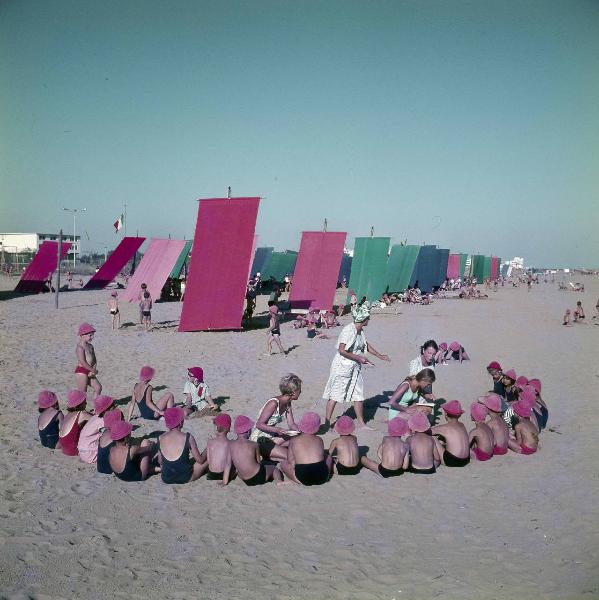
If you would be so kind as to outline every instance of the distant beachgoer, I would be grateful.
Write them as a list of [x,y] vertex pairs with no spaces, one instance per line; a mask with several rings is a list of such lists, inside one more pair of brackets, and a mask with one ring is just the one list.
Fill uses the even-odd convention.
[[585,313],[581,301],[577,301],[577,305],[574,311],[574,322],[577,322],[585,319]]
[[130,435],[133,427],[128,421],[119,421],[111,427],[111,437],[115,443],[111,448],[109,454],[109,464],[115,476],[123,481],[132,482],[143,481],[150,475],[159,470],[152,465],[151,458],[155,450],[155,444],[151,441],[146,439],[142,441],[140,445],[132,444]]
[[406,434],[408,430],[408,420],[396,417],[388,421],[388,435],[384,436],[382,441],[377,450],[377,454],[380,461],[378,464],[365,456],[361,459],[362,463],[365,467],[378,473],[382,478],[389,478],[401,475],[408,467],[409,459],[409,448],[407,443],[402,440],[402,436]]
[[281,355],[282,353],[285,357],[287,354],[282,345],[280,338],[281,333],[280,330],[280,321],[278,313],[278,307],[274,304],[269,307],[269,327],[267,330],[267,354],[272,356],[272,345],[274,341],[279,348]]
[[59,433],[59,442],[61,450],[66,456],[78,456],[78,450],[77,446],[81,430],[85,424],[92,416],[86,409],[87,397],[85,393],[79,390],[70,390],[67,395],[67,409],[68,413],[64,418],[60,426]]
[[367,352],[386,362],[390,362],[389,357],[378,352],[366,339],[364,328],[368,325],[370,318],[370,311],[367,304],[361,304],[352,311],[353,323],[347,324],[341,331],[337,343],[337,351],[331,365],[330,374],[323,395],[327,401],[325,426],[330,427],[331,419],[337,403],[353,403],[359,427],[369,429],[364,420],[363,408],[364,398],[362,369],[368,365],[373,365],[365,355]]
[[[140,324],[144,324],[143,317],[143,310],[142,312],[141,304],[144,298],[144,295],[147,291],[147,284],[145,283],[141,283],[140,290],[138,294],[138,298],[137,299],[139,307],[139,320]],[[151,295],[150,298],[151,300]]]
[[458,400],[453,400],[442,405],[441,409],[445,412],[446,423],[432,427],[432,435],[436,437],[435,442],[444,465],[448,467],[463,467],[469,464],[470,460],[470,441],[465,425],[458,420],[464,412]]
[[77,388],[82,392],[86,392],[88,385],[92,387],[95,396],[99,395],[102,390],[102,386],[97,378],[97,364],[94,347],[91,343],[96,329],[88,323],[84,323],[79,326],[78,332],[79,340],[76,348],[77,364],[75,371],[77,384]]
[[494,455],[505,455],[507,452],[509,436],[509,430],[502,416],[502,398],[498,395],[494,393],[488,393],[483,398],[483,402],[489,412],[489,420],[487,423],[493,433],[495,447],[494,445],[493,452]]
[[493,457],[494,439],[493,432],[489,426],[485,423],[486,418],[488,414],[488,410],[485,405],[479,402],[474,402],[470,408],[471,419],[474,423],[475,427],[469,433],[469,438],[471,451],[478,461],[486,461]]
[[[120,314],[118,300],[118,293],[115,291],[113,291],[107,303],[112,322],[112,329],[120,328]],[[115,327],[117,323],[118,321],[118,327]]]
[[431,426],[427,417],[421,413],[417,413],[408,419],[408,426],[412,434],[407,440],[408,452],[407,471],[416,474],[434,474],[440,463],[440,459],[436,444],[431,434]]
[[231,418],[229,414],[222,413],[214,417],[213,421],[216,437],[208,440],[206,448],[202,454],[202,460],[207,463],[207,479],[220,481],[220,485],[226,486],[229,483],[232,472],[232,464],[230,446],[228,437],[231,427]]
[[562,324],[566,326],[570,326],[572,325],[571,320],[571,313],[570,309],[566,309],[563,319],[563,323]]
[[[287,458],[287,447],[290,436],[296,434],[298,430],[293,414],[292,403],[298,399],[301,393],[302,380],[296,375],[291,373],[281,378],[279,385],[280,395],[269,399],[261,408],[255,425],[250,436],[250,440],[258,443],[262,457],[274,460],[282,460]],[[287,429],[282,429],[276,426],[286,419]]]
[[188,379],[185,383],[183,394],[185,397],[185,403],[186,417],[195,412],[199,416],[203,416],[207,410],[218,411],[219,407],[214,402],[211,396],[210,388],[204,380],[204,373],[202,367],[192,367],[188,369]]
[[328,481],[331,473],[332,463],[331,455],[325,456],[324,444],[322,439],[316,435],[320,428],[321,422],[320,416],[314,412],[309,412],[304,414],[298,426],[300,433],[289,441],[288,454],[287,459],[279,463],[279,468],[289,480],[306,486],[321,485]]
[[103,419],[104,423],[104,428],[98,441],[97,464],[97,472],[105,474],[112,474],[112,470],[109,461],[109,456],[110,450],[115,443],[110,434],[111,428],[118,422],[123,420],[123,414],[118,408],[104,413]]
[[248,439],[251,431],[255,423],[245,415],[240,415],[235,418],[234,425],[234,430],[238,439],[231,440],[229,448],[230,452],[232,465],[235,469],[238,476],[247,486],[254,486],[261,485],[273,480],[278,484],[283,483],[283,477],[278,467],[271,463],[266,463],[262,461],[258,444]]
[[38,423],[38,431],[41,444],[45,447],[53,449],[58,447],[59,437],[59,431],[63,421],[64,415],[60,410],[57,396],[54,392],[47,390],[43,390],[39,393],[38,400],[38,408],[39,412]]
[[150,296],[150,293],[146,291],[143,294],[142,300],[140,302],[140,309],[142,317],[142,321],[141,322],[147,332],[151,329],[151,318],[152,300]]
[[197,480],[208,468],[207,464],[202,459],[194,436],[189,433],[183,433],[182,429],[185,419],[185,410],[180,407],[169,407],[164,412],[165,425],[169,431],[159,436],[157,443],[158,457],[158,462],[161,468],[161,480],[167,484],[182,484]]
[[446,355],[446,360],[452,360],[459,361],[460,363],[464,360],[470,360],[469,357],[464,348],[459,342],[455,341],[449,344],[448,351]]
[[514,438],[510,437],[508,445],[511,450],[517,453],[528,455],[533,454],[537,451],[539,438],[537,430],[530,419],[532,411],[531,405],[520,400],[514,403],[513,407],[517,417],[517,422],[514,428]]
[[131,420],[135,407],[139,408],[140,417],[144,419],[153,420],[157,420],[164,415],[164,411],[168,408],[174,406],[174,398],[172,392],[167,392],[161,396],[161,398],[155,401],[152,399],[153,387],[149,384],[155,374],[155,370],[149,366],[144,366],[140,371],[139,378],[140,382],[136,383],[133,389],[131,400],[128,407],[127,423]]
[[99,395],[94,400],[94,415],[86,423],[81,430],[77,446],[79,455],[81,461],[90,464],[97,462],[98,450],[98,443],[101,435],[101,431],[104,427],[104,421],[103,417],[106,411],[114,407],[114,399],[106,395]]

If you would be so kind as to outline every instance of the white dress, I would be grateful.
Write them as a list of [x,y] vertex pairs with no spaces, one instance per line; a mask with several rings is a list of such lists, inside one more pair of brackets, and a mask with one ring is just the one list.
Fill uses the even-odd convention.
[[425,368],[432,369],[434,372],[435,368],[434,362],[429,365],[424,365],[422,362],[422,356],[418,356],[409,363],[409,371],[408,376],[414,376],[416,375]]
[[[362,369],[363,365],[353,360],[344,357],[337,351],[332,363],[329,377],[323,395],[324,399],[339,402],[359,402],[364,401],[363,380]],[[343,328],[339,336],[337,344],[337,350],[340,344],[345,344],[346,351],[359,355],[364,355],[368,348],[367,342],[363,329],[359,334],[353,322]]]

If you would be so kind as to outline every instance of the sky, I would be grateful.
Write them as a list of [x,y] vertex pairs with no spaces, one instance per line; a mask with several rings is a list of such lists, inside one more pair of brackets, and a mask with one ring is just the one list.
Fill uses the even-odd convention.
[[298,250],[302,230],[320,230],[326,217],[329,230],[347,231],[349,248],[356,236],[389,236],[392,242],[427,243],[457,251],[509,257],[522,256],[529,266],[599,267],[599,1],[570,0],[269,1],[41,0],[0,0],[0,232],[72,232],[72,217],[61,208],[87,208],[76,226],[83,234],[83,251],[115,246],[118,240],[112,225],[127,203],[128,235],[193,238],[199,198],[222,197],[231,185],[233,196],[262,196],[257,225],[259,244]]

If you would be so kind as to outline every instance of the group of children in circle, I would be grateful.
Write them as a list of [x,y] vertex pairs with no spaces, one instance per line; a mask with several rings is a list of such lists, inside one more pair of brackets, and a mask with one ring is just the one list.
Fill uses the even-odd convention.
[[[486,367],[493,380],[493,390],[477,399],[469,409],[474,426],[469,432],[460,420],[464,412],[458,400],[442,403],[424,397],[435,379],[434,370],[425,368],[399,385],[390,402],[386,433],[377,450],[378,462],[360,452],[354,422],[348,415],[339,416],[334,425],[337,436],[325,450],[320,416],[310,410],[296,423],[291,405],[300,397],[302,381],[295,373],[284,376],[279,383],[280,394],[268,400],[261,409],[257,422],[242,414],[234,418],[221,412],[212,399],[200,367],[189,367],[182,405],[177,406],[171,392],[154,399],[151,381],[156,373],[152,367],[144,366],[133,389],[126,416],[117,408],[114,398],[100,393],[101,385],[94,386],[93,414],[87,411],[87,393],[81,388],[67,392],[67,414],[62,414],[56,393],[44,389],[38,396],[38,433],[43,446],[57,449],[86,463],[96,464],[98,472],[115,475],[123,481],[141,481],[158,471],[166,484],[183,484],[204,476],[226,486],[235,476],[251,487],[273,480],[278,484],[289,483],[308,485],[322,485],[333,475],[355,475],[364,467],[385,479],[406,473],[434,474],[439,466],[464,467],[473,458],[482,462],[511,451],[527,455],[537,452],[540,432],[547,426],[548,409],[541,397],[541,381],[517,376],[513,369],[503,372],[495,360]],[[214,436],[201,452],[193,435],[182,431],[186,418],[192,415],[213,412]],[[167,430],[154,442],[148,439],[134,441],[131,419],[136,408],[141,418],[164,421]],[[97,371],[95,362],[85,345],[90,343],[93,327],[84,323],[79,330],[83,351],[78,344],[77,354],[86,358],[87,382],[82,381],[82,372],[78,371],[78,384],[90,385]],[[445,413],[445,423],[434,426],[434,410],[439,407]],[[464,354],[463,348],[449,346],[448,351]],[[237,439],[227,438],[232,428]],[[287,428],[277,427],[285,418]]]

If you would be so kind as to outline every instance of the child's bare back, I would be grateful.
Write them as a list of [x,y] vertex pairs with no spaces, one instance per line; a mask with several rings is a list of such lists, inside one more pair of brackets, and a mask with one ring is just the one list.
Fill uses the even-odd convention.
[[379,448],[378,453],[382,466],[389,471],[395,471],[401,468],[406,468],[407,465],[404,466],[404,462],[408,453],[408,446],[400,437],[394,436],[385,436]]
[[332,441],[329,450],[330,454],[336,453],[336,462],[346,467],[354,467],[358,465],[360,461],[360,456],[357,438],[353,435],[343,435]]

